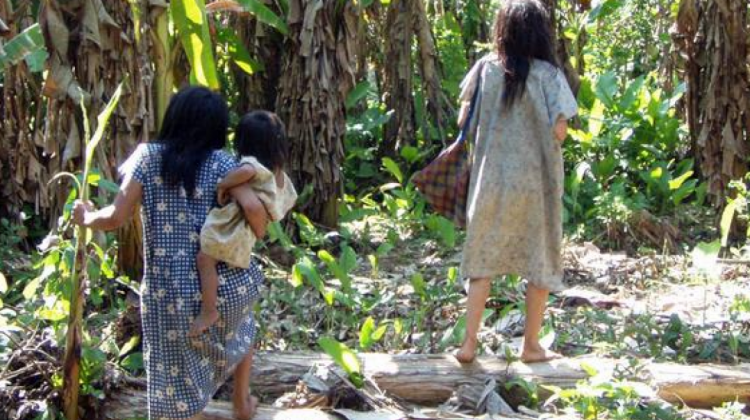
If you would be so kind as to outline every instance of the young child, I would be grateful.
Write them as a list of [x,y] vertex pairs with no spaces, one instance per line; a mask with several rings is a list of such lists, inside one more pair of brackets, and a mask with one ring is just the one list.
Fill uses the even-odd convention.
[[473,362],[479,342],[477,336],[493,278],[516,273],[527,280],[525,338],[520,357],[526,363],[546,361],[560,356],[540,345],[539,334],[542,326],[549,292],[564,290],[562,260],[562,203],[564,174],[561,144],[566,135],[568,119],[577,113],[576,101],[556,60],[549,16],[545,7],[539,0],[505,0],[497,16],[494,40],[495,51],[481,59],[464,80],[461,100],[466,105],[476,97],[475,105],[468,121],[470,132],[475,132],[471,178],[467,204],[467,230],[461,265],[462,274],[469,279],[465,341],[455,357],[462,363]]
[[[263,204],[271,221],[280,221],[294,205],[297,197],[293,184],[283,170],[288,156],[288,146],[283,122],[274,114],[266,111],[254,111],[244,116],[237,126],[234,143],[236,152],[240,158],[240,168],[230,173],[218,186],[219,204],[224,205],[229,190],[238,187],[245,189],[242,194],[255,194]],[[252,251],[257,239],[256,235],[246,221],[241,208],[234,202],[220,208],[213,209],[209,214],[201,232],[201,249],[197,259],[202,295],[201,311],[191,326],[189,337],[195,337],[217,322],[220,316],[217,306],[217,292],[220,281],[217,269],[218,262],[222,261],[233,266],[247,268],[250,264]]]

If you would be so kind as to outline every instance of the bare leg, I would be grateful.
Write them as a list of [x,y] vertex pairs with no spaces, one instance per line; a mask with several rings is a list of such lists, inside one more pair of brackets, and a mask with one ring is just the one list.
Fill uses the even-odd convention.
[[526,320],[523,349],[521,356],[521,360],[526,363],[530,363],[541,362],[560,358],[561,355],[542,347],[539,340],[539,333],[540,333],[546,308],[549,291],[535,286],[529,283],[527,288],[526,297]]
[[197,263],[201,285],[202,300],[200,313],[191,326],[188,337],[197,337],[212,325],[217,322],[220,316],[217,307],[217,298],[219,281],[217,267],[217,260],[199,251],[197,258]]
[[466,323],[466,334],[464,342],[461,348],[455,355],[456,359],[462,363],[470,363],[474,361],[478,341],[477,336],[481,322],[482,317],[490,291],[490,279],[486,278],[470,280],[467,304]]
[[254,351],[251,349],[239,364],[238,364],[234,373],[233,403],[235,412],[235,416],[237,420],[250,420],[255,416],[258,405],[258,398],[249,395],[250,377],[253,360]]

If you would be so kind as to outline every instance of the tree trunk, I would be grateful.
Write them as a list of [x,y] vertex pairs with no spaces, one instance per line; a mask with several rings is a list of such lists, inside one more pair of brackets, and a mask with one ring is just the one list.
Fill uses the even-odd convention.
[[[445,129],[448,124],[448,120],[453,113],[450,103],[441,86],[441,73],[434,39],[423,1],[417,0],[414,4],[414,25],[419,47],[420,60],[419,67],[426,99],[426,108],[436,130],[437,138],[441,143],[445,144]],[[426,140],[433,138],[430,128],[428,123],[423,134]]]
[[678,13],[676,43],[687,58],[685,77],[688,87],[686,102],[694,158],[701,173],[708,183],[708,191],[715,205],[720,206],[724,203],[730,181],[744,178],[748,170],[747,160],[749,156],[750,136],[750,78],[747,62],[750,31],[748,24],[747,2],[743,0],[717,1],[682,0]]
[[[603,373],[610,372],[616,368],[618,360],[590,358],[570,359],[526,365],[518,362],[510,364],[496,357],[483,357],[473,364],[468,366],[459,364],[451,355],[408,355],[360,354],[365,376],[371,377],[384,392],[412,403],[431,405],[444,403],[460,385],[482,385],[487,378],[495,378],[500,384],[517,376],[538,385],[552,385],[562,387],[574,387],[577,382],[589,376],[581,367],[582,361]],[[692,407],[712,407],[728,401],[750,402],[750,363],[733,366],[660,364],[653,363],[644,366],[643,377],[650,378],[651,385],[662,399],[674,403],[684,403]],[[327,356],[311,353],[264,353],[257,355],[251,382],[255,391],[264,395],[279,396],[286,392],[293,391],[299,380],[316,364],[331,362]],[[115,395],[112,400],[116,401],[120,398]]]
[[415,110],[413,97],[412,42],[414,33],[413,28],[414,11],[412,7],[414,0],[392,0],[387,12],[386,25],[385,63],[384,88],[386,108],[393,113],[385,128],[381,155],[396,157],[401,146],[413,144],[416,136]]
[[[577,66],[574,68],[570,62],[570,47],[566,38],[558,35],[564,32],[564,28],[560,23],[558,16],[558,0],[544,0],[544,3],[547,8],[551,22],[551,32],[556,51],[557,59],[564,72],[569,85],[575,96],[580,88],[580,75],[584,74],[584,59],[583,50],[586,38],[585,28],[581,29],[582,33],[579,36],[576,48],[577,52],[576,57]],[[575,13],[575,4],[571,4],[571,13]],[[582,1],[581,7],[586,7]]]
[[[43,117],[44,103],[42,99],[40,86],[43,80],[40,75],[32,73],[23,61],[16,65],[5,67],[0,94],[0,175],[4,181],[0,191],[0,215],[20,223],[20,214],[25,205],[29,205],[32,211],[36,212],[49,207],[49,199],[42,179],[45,159],[38,154],[36,148],[41,141],[44,124]],[[14,10],[9,0],[0,0],[0,20],[4,21],[7,28],[5,36],[14,37],[36,21],[28,4],[22,9]]]
[[303,193],[308,186],[312,187],[310,198],[299,209],[314,221],[326,226],[336,227],[338,217],[338,200],[341,195],[343,183],[341,169],[344,157],[343,142],[346,129],[345,99],[354,85],[357,20],[354,3],[348,1],[343,7],[337,2],[325,2],[310,0],[291,0],[289,20],[291,32],[284,49],[284,57],[277,106],[278,113],[287,126],[287,131],[291,144],[291,173],[297,187]]
[[[250,110],[261,109],[276,111],[276,106],[283,54],[284,35],[275,30],[270,30],[264,25],[260,24],[252,15],[241,15],[232,17],[232,27],[236,32],[238,37],[244,44],[251,56],[263,64],[265,68],[262,72],[257,72],[251,75],[234,66],[235,79],[237,83],[239,95],[235,104],[235,109],[238,115],[242,115]],[[282,11],[274,9],[273,1],[265,0],[266,5],[277,13]]]

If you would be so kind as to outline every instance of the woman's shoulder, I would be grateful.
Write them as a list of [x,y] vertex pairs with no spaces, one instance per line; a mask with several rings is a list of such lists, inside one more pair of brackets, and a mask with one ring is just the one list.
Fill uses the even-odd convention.
[[556,78],[558,73],[562,70],[555,65],[549,62],[544,60],[534,59],[532,63],[531,70],[531,74],[537,77],[542,80],[547,80]]

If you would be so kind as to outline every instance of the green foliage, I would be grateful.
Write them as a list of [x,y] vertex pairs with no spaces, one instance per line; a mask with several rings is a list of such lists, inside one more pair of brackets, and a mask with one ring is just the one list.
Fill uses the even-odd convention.
[[346,372],[350,380],[356,387],[361,388],[364,383],[364,379],[360,363],[356,353],[349,349],[346,345],[328,337],[323,337],[318,340],[319,346]]
[[[674,107],[685,88],[681,87],[669,95],[659,88],[654,75],[642,76],[629,83],[620,83],[614,73],[606,73],[593,80],[584,77],[579,95],[581,128],[569,130],[573,141],[568,144],[564,151],[568,174],[565,179],[565,219],[569,226],[582,226],[593,234],[598,230],[610,231],[617,224],[626,224],[633,212],[645,209],[657,215],[671,215],[691,198],[695,201],[702,200],[701,189],[693,175],[693,161],[680,159],[684,135],[680,120],[676,116]],[[588,222],[592,219],[598,222],[593,227]]]
[[566,411],[576,413],[586,420],[606,418],[616,420],[649,419],[678,420],[683,418],[678,411],[671,406],[664,403],[651,402],[653,391],[645,384],[615,377],[612,373],[600,373],[591,366],[581,365],[591,377],[587,380],[581,381],[573,389],[564,389],[553,386],[543,386],[553,392],[553,396],[548,399],[545,405],[556,404]]
[[5,67],[17,64],[24,59],[29,67],[32,72],[41,72],[44,68],[45,61],[48,55],[45,46],[40,24],[34,24],[27,28],[0,48],[0,70],[4,70]]
[[170,9],[172,18],[191,66],[190,75],[190,83],[206,86],[215,89],[219,89],[219,81],[216,71],[216,67],[206,12],[205,0],[175,0],[170,3]]

